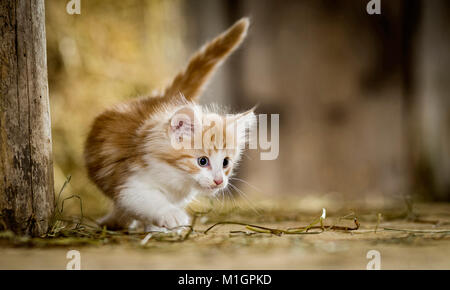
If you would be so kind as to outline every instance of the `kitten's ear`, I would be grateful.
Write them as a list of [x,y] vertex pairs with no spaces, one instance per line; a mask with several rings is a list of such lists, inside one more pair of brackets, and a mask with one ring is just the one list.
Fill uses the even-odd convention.
[[169,135],[174,143],[190,142],[192,140],[197,129],[201,128],[201,123],[199,113],[195,107],[189,106],[184,106],[176,111],[171,117],[169,127]]
[[247,135],[247,128],[250,133],[255,126],[257,122],[255,112],[256,106],[251,109],[247,111],[233,115],[229,121],[227,121],[227,126],[231,126],[237,128],[236,133],[238,143],[243,144],[250,140],[251,143],[253,137],[252,134]]
[[240,124],[242,124],[245,123],[247,127],[248,126],[252,127],[253,126],[256,124],[256,117],[254,112],[256,108],[256,106],[246,111],[245,112],[236,114],[232,117],[231,121],[232,123],[234,122]]

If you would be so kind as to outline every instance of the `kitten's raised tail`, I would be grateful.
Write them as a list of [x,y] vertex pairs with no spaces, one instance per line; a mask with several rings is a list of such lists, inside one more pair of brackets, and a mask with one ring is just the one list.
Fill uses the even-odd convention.
[[180,94],[183,94],[187,100],[196,100],[202,92],[213,73],[227,57],[229,55],[237,48],[246,36],[249,25],[249,18],[242,18],[231,27],[213,40],[202,47],[190,60],[188,65],[185,70],[181,72],[176,76],[171,85],[167,87],[164,93],[164,98],[171,98]]

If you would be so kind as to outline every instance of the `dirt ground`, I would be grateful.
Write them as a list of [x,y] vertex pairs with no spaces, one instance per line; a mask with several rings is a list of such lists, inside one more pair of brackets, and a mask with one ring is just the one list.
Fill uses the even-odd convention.
[[[53,238],[40,239],[18,238],[7,232],[0,233],[0,269],[65,269],[69,260],[66,256],[69,250],[78,250],[81,254],[81,269],[365,269],[374,256],[367,258],[368,251],[375,250],[380,253],[380,269],[450,269],[450,204],[416,204],[413,211],[400,208],[402,207],[381,210],[371,209],[361,210],[351,213],[345,208],[335,212],[327,210],[327,217],[323,221],[324,231],[319,222],[306,233],[303,229],[294,234],[271,232],[242,225],[218,225],[205,234],[205,230],[216,222],[235,221],[259,225],[272,230],[305,227],[318,220],[322,212],[308,211],[294,207],[270,208],[259,207],[258,213],[252,210],[235,208],[232,210],[218,211],[199,217],[194,225],[194,229],[186,239],[187,230],[180,236],[154,233],[145,243],[146,234],[123,234],[117,235],[103,232],[91,238],[80,230],[76,240],[67,235]],[[356,231],[355,215],[360,226]]]

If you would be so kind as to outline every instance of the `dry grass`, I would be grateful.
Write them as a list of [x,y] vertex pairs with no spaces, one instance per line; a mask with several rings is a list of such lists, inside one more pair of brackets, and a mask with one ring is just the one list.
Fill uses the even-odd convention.
[[[133,247],[152,247],[159,243],[181,243],[189,240],[194,242],[201,241],[214,240],[218,233],[229,237],[247,239],[253,239],[257,236],[268,237],[278,237],[290,235],[319,235],[332,232],[339,233],[351,239],[356,235],[369,234],[378,234],[385,237],[389,236],[396,242],[407,241],[411,237],[436,238],[447,239],[450,232],[450,217],[446,211],[449,205],[443,205],[443,212],[433,215],[426,207],[420,212],[408,205],[403,209],[399,208],[380,211],[375,209],[360,210],[360,216],[354,212],[339,215],[327,216],[326,210],[322,208],[322,214],[305,211],[299,210],[292,206],[292,202],[275,206],[275,202],[263,203],[250,207],[238,200],[217,202],[212,200],[201,200],[191,205],[190,210],[193,217],[192,224],[181,227],[170,233],[134,231],[112,231],[98,226],[93,218],[84,215],[82,198],[77,195],[71,195],[62,199],[63,193],[72,178],[68,177],[58,193],[51,227],[46,235],[36,238],[17,236],[10,231],[0,232],[0,241],[4,246],[37,247],[106,245],[110,244],[127,245]],[[65,203],[72,199],[77,199],[79,206],[79,215],[65,215],[64,208]],[[399,238],[399,234],[406,235]]]
[[[450,204],[416,204],[409,213],[407,206],[386,209],[374,208],[362,208],[353,212],[333,211],[333,206],[327,206],[327,218],[322,218],[320,209],[307,209],[292,201],[267,201],[255,202],[255,209],[238,200],[223,202],[200,202],[190,206],[194,214],[193,225],[184,227],[180,233],[152,233],[120,231],[112,231],[98,227],[92,219],[85,215],[65,215],[62,204],[65,198],[59,201],[52,229],[45,236],[38,238],[17,236],[8,231],[0,233],[0,269],[64,269],[67,262],[65,256],[68,249],[78,249],[82,254],[82,269],[93,269],[255,269],[364,269],[367,263],[366,252],[374,248],[382,252],[383,269],[449,269],[450,242]],[[78,201],[80,214],[84,200],[72,197]]]

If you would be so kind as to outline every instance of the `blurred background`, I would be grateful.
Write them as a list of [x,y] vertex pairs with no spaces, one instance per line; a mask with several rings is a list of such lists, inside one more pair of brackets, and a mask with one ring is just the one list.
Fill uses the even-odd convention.
[[443,0],[381,0],[381,15],[368,15],[365,8],[369,1],[301,0],[125,0],[119,1],[81,0],[81,15],[66,14],[67,1],[49,0],[46,4],[46,18],[48,61],[56,189],[57,193],[68,175],[73,177],[64,194],[77,194],[82,197],[85,214],[98,216],[108,208],[108,201],[87,178],[82,155],[84,141],[94,118],[106,108],[118,102],[148,94],[155,89],[162,89],[187,62],[189,56],[206,41],[211,39],[241,17],[250,16],[252,22],[248,39],[217,73],[203,97],[202,102],[224,104],[237,111],[259,104],[257,113],[280,114],[280,153],[277,160],[261,162],[258,151],[248,152],[237,176],[249,183],[235,183],[254,200],[259,198],[273,200],[292,198],[306,200],[375,203],[387,206],[410,197],[423,201],[450,201],[450,2]]

